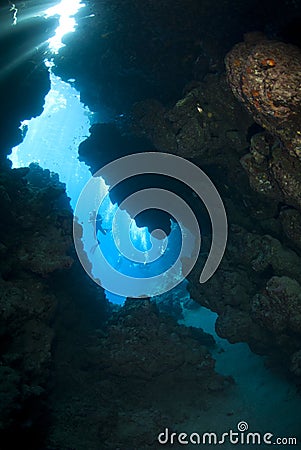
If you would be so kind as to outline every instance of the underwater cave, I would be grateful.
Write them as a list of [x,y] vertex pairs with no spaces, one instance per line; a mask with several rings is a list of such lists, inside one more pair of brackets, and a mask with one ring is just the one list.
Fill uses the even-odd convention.
[[139,450],[219,445],[227,449],[264,448],[273,444],[281,448],[301,445],[301,175],[301,41],[300,37],[301,3],[295,0],[249,0],[245,2],[212,0],[101,0],[0,1],[0,88],[1,104],[0,201],[1,211],[0,234],[1,269],[0,322],[0,450],[23,447],[33,450]]

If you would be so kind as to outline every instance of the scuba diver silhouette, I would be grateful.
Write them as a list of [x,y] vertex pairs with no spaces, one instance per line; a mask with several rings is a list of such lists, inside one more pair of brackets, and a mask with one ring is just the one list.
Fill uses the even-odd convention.
[[104,229],[102,223],[103,223],[103,219],[95,210],[89,213],[89,222],[93,224],[95,221],[94,235],[94,239],[97,240],[97,244],[96,244],[91,248],[90,253],[94,253],[98,245],[100,245],[100,241],[97,236],[99,232],[105,235],[111,230],[109,229]]

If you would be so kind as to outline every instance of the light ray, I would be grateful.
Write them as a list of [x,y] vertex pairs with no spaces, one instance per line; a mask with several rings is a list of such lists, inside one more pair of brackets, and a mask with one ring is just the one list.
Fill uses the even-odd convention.
[[[26,52],[25,52],[21,54],[16,58],[1,69],[0,74],[0,80],[6,77],[11,72],[19,66],[24,62],[29,60],[30,58],[35,56],[43,47],[45,48],[45,52],[46,54],[47,42],[48,41],[44,41]],[[34,60],[33,63],[35,63]]]
[[65,45],[62,41],[63,36],[70,32],[74,32],[76,27],[76,21],[74,16],[85,4],[80,1],[82,0],[62,0],[60,3],[46,10],[44,14],[46,18],[57,16],[59,16],[59,26],[57,27],[55,35],[48,40],[50,50],[54,53],[58,53],[59,49]]

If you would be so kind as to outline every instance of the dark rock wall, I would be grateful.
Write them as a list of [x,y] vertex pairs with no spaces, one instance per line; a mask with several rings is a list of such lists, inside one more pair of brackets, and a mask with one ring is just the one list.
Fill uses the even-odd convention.
[[[232,342],[247,341],[255,352],[275,356],[297,376],[301,374],[300,178],[298,144],[300,93],[298,89],[299,53],[290,44],[300,45],[298,30],[301,6],[295,1],[184,1],[87,1],[87,7],[80,10],[78,31],[64,39],[67,44],[55,59],[57,73],[65,79],[75,78],[83,101],[97,113],[104,105],[117,114],[126,113],[112,124],[92,128],[92,135],[81,147],[81,158],[96,168],[118,155],[118,146],[130,152],[132,143],[151,149],[176,153],[190,159],[205,169],[218,187],[225,202],[231,227],[227,252],[218,273],[204,287],[198,284],[198,267],[189,277],[189,289],[194,300],[218,312],[217,333]],[[43,63],[46,47],[43,43],[53,32],[55,21],[36,19],[11,27],[12,13],[4,2],[1,11],[6,25],[1,33],[0,69],[0,128],[1,140],[0,203],[1,209],[0,246],[1,259],[0,306],[0,398],[0,437],[11,445],[17,433],[27,439],[31,448],[68,449],[124,448],[153,448],[157,430],[167,423],[180,423],[186,410],[202,409],[212,394],[224,389],[228,380],[216,375],[213,360],[208,351],[208,338],[177,326],[171,319],[164,317],[148,302],[136,304],[130,301],[103,326],[110,313],[102,291],[87,279],[76,261],[71,236],[71,215],[64,189],[55,176],[34,166],[27,170],[11,170],[5,156],[20,140],[19,121],[41,114],[45,95],[49,89],[49,75]],[[275,67],[294,84],[293,94],[284,106],[289,108],[289,128],[275,114],[268,122],[262,114],[272,100],[260,86],[252,87],[255,70],[260,70],[260,80],[271,84],[270,75]],[[226,53],[243,38],[244,32],[263,30],[269,38],[277,38],[277,44],[264,43],[259,56],[243,44],[239,44],[239,58],[227,56],[228,82],[223,63]],[[175,394],[184,406],[184,412],[171,410]],[[279,97],[273,104],[273,110],[282,112]],[[188,384],[188,391],[178,392],[176,386]],[[196,401],[192,385],[203,393]],[[239,100],[230,92],[238,79],[239,85],[235,91]],[[266,48],[273,46],[276,54],[266,55]],[[242,80],[241,70],[251,77]],[[103,144],[103,136],[109,137],[107,146]],[[278,56],[285,62],[278,65]],[[16,3],[21,12],[24,5]]]
[[[301,12],[299,2],[209,2],[180,2],[171,7],[168,3],[145,2],[142,9],[133,1],[125,2],[89,4],[95,16],[88,25],[83,22],[80,26],[85,35],[82,45],[83,53],[76,53],[71,49],[81,47],[78,36],[70,37],[70,52],[58,57],[58,70],[67,77],[74,76],[82,87],[83,97],[93,109],[104,102],[127,114],[119,123],[120,127],[128,125],[127,131],[148,138],[157,150],[175,153],[190,159],[207,170],[218,187],[226,204],[230,225],[230,238],[226,256],[216,276],[205,287],[200,287],[192,274],[190,290],[194,298],[219,313],[217,327],[218,333],[232,342],[247,341],[256,352],[278,355],[297,375],[296,364],[300,346],[300,326],[292,330],[289,319],[279,331],[270,327],[263,317],[270,316],[276,302],[285,302],[293,284],[298,291],[300,259],[299,245],[300,177],[299,147],[300,109],[300,37],[297,30]],[[81,157],[101,163],[101,158],[87,142],[82,146]],[[83,74],[83,65],[75,69],[73,61],[75,57],[94,69]],[[276,300],[274,291],[269,288],[278,279],[280,293]],[[245,33],[260,30],[260,33],[248,33],[244,44],[238,44],[229,52],[233,45],[242,40]],[[137,86],[134,90],[128,85],[129,79]],[[98,17],[103,26],[99,31],[97,25]],[[226,64],[226,77],[223,61],[227,53]],[[92,29],[97,46],[92,43]],[[297,308],[294,300],[290,310]],[[136,30],[141,39],[136,40]]]
[[[53,20],[46,25],[46,21],[38,18],[14,26],[12,4],[2,2],[1,10],[0,95],[1,106],[0,111],[1,146],[0,150],[1,220],[0,230],[1,252],[1,323],[0,327],[1,357],[1,418],[0,422],[1,446],[13,445],[17,433],[30,443],[34,433],[38,449],[45,430],[44,419],[46,391],[51,363],[51,352],[54,335],[52,324],[57,306],[57,299],[44,278],[57,268],[69,267],[72,260],[65,252],[70,246],[70,235],[67,230],[71,220],[70,211],[63,212],[65,223],[61,228],[56,222],[58,215],[52,208],[65,189],[56,181],[51,179],[50,174],[33,167],[30,172],[40,178],[40,186],[29,182],[29,169],[9,170],[10,165],[6,157],[12,147],[21,141],[19,126],[21,120],[28,119],[42,112],[44,98],[50,87],[48,72],[42,61],[46,45],[41,45],[49,36],[49,30],[53,29]],[[53,239],[57,241],[57,247],[52,250]],[[51,248],[52,259],[48,253]],[[50,240],[44,239],[49,234]]]
[[[76,333],[81,326],[86,331],[100,326],[107,316],[107,304],[102,291],[89,281],[76,261],[72,238],[72,214],[64,185],[60,183],[57,175],[33,165],[29,168],[11,170],[6,156],[12,147],[21,141],[20,121],[37,116],[43,111],[44,98],[50,88],[49,73],[44,64],[47,46],[46,41],[52,34],[57,21],[35,18],[22,21],[26,15],[49,7],[53,2],[31,5],[17,4],[19,24],[13,25],[13,4],[5,2],[0,9],[1,20],[0,83],[0,132],[1,136],[0,153],[0,206],[1,212],[0,235],[0,359],[0,449],[16,448],[22,440],[22,446],[33,449],[45,448],[45,436],[49,421],[49,393],[54,381],[56,348],[63,329],[67,326]],[[90,310],[83,314],[88,302]]]
[[58,345],[65,346],[57,340],[67,328],[74,337],[79,331],[84,334],[102,325],[107,315],[107,306],[102,290],[96,287],[83,272],[75,256],[72,238],[72,216],[63,185],[58,180],[57,176],[32,165],[30,169],[2,170],[0,174],[0,201],[2,216],[0,230],[1,272],[0,291],[0,363],[1,367],[0,390],[0,428],[1,448],[11,448],[21,437],[30,448],[44,448],[39,439],[43,440],[49,416],[49,386],[54,383],[56,370],[55,359]]
[[[268,123],[257,119],[257,115],[248,115],[231,94],[223,75],[209,75],[202,81],[186,87],[185,96],[169,109],[157,101],[144,101],[136,104],[133,110],[133,130],[150,138],[158,150],[172,152],[190,159],[205,169],[217,186],[225,203],[230,225],[229,240],[225,257],[216,275],[204,286],[198,285],[199,269],[190,276],[190,291],[193,298],[218,313],[217,332],[231,342],[247,341],[254,351],[272,355],[281,359],[298,375],[299,371],[296,360],[300,354],[301,322],[291,327],[289,319],[277,330],[277,321],[272,312],[278,303],[298,317],[300,269],[300,164],[298,154],[300,83],[282,84],[284,89],[291,90],[288,94],[294,104],[289,121],[279,122],[278,117],[271,114],[271,122],[278,124],[269,128]],[[279,293],[277,299],[269,287],[277,280],[279,284]],[[260,124],[259,132],[253,124],[253,118]],[[294,66],[287,65],[286,69],[290,76]],[[300,71],[296,70],[292,76],[300,79]],[[295,62],[300,51],[295,47]],[[273,329],[269,324],[270,320],[276,322]],[[295,294],[290,294],[293,285]],[[278,109],[280,103],[274,100]]]
[[86,1],[87,8],[80,10],[78,32],[66,39],[68,46],[62,50],[56,59],[57,70],[65,79],[75,78],[83,100],[93,110],[99,110],[105,105],[122,112],[129,109],[134,101],[153,97],[163,102],[174,101],[180,94],[185,84],[193,78],[199,79],[209,72],[215,73],[223,70],[223,59],[226,52],[242,38],[243,33],[257,29],[276,35],[298,17],[298,3],[289,0],[285,2],[268,0],[262,1],[243,2],[236,0],[199,1],[193,0],[176,1],[166,0],[162,2],[151,0],[138,1],[134,0],[118,1]]
[[70,448],[96,450],[100,448],[107,449],[146,449],[155,448],[157,434],[171,422],[175,428],[193,411],[204,411],[210,401],[219,396],[232,384],[232,380],[219,375],[214,370],[215,362],[206,347],[214,345],[213,340],[200,330],[192,330],[176,324],[174,320],[159,313],[157,307],[147,299],[143,300],[128,299],[122,309],[112,315],[105,330],[95,330],[84,337],[80,332],[75,340],[70,341],[72,335],[66,336],[71,351],[66,354],[69,359],[64,361],[61,354],[57,389],[52,397],[51,407],[54,413],[49,435],[47,448],[52,449]]

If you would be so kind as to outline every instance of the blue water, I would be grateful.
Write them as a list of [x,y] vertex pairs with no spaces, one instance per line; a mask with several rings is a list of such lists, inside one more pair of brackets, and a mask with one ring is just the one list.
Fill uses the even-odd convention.
[[[29,166],[33,162],[37,163],[43,168],[59,174],[59,180],[65,184],[71,207],[75,210],[78,199],[83,188],[91,177],[89,167],[78,159],[78,147],[90,134],[91,124],[95,122],[94,114],[80,101],[80,94],[73,86],[74,80],[70,80],[67,84],[52,72],[53,60],[49,60],[44,63],[48,67],[51,84],[51,88],[45,99],[44,109],[42,114],[38,117],[22,122],[20,126],[23,136],[23,142],[12,149],[12,153],[9,157],[14,168]],[[112,224],[118,205],[112,203],[108,194],[109,188],[101,178],[99,186],[106,196],[97,213],[101,219],[101,225],[97,232],[97,240],[106,259],[117,271],[126,275],[137,278],[146,278],[155,276],[166,271],[176,261],[181,243],[181,232],[178,224],[171,222],[171,232],[168,238],[168,248],[165,239],[159,242],[158,247],[163,249],[156,261],[149,261],[148,251],[152,248],[151,236],[146,226],[139,228],[134,220],[129,217],[125,211],[117,224],[118,234],[117,238],[123,241],[127,221],[131,220],[130,233],[130,241],[136,249],[142,252],[142,260],[135,263],[121,253],[116,242],[116,237],[112,232]],[[80,0],[71,1],[67,0],[61,0],[57,5],[41,14],[47,17],[59,15],[59,23],[55,35],[48,42],[50,51],[54,54],[64,45],[63,41],[65,33],[72,32],[76,29],[76,22],[73,16],[83,5]],[[91,247],[90,242],[83,242],[85,251],[93,266],[93,253],[96,249]],[[105,111],[97,111],[97,122],[105,122],[109,120]],[[114,302],[123,303],[124,298],[117,295],[106,292],[107,297]],[[87,211],[88,217],[96,211]]]
[[[29,166],[30,163],[36,162],[43,168],[59,174],[60,181],[65,183],[67,193],[72,209],[74,210],[82,189],[91,177],[89,167],[78,159],[78,147],[90,134],[89,129],[94,120],[94,115],[80,100],[80,94],[72,85],[63,81],[53,74],[50,67],[51,88],[45,99],[44,112],[38,117],[22,122],[21,127],[24,139],[21,144],[13,148],[10,157],[14,168]],[[137,278],[151,277],[161,273],[168,269],[176,260],[181,243],[181,233],[180,228],[176,223],[172,223],[167,249],[165,240],[162,240],[162,256],[152,262],[148,262],[148,251],[151,247],[151,236],[146,227],[138,227],[125,211],[118,225],[121,237],[126,221],[131,219],[130,234],[130,239],[136,249],[144,253],[144,260],[140,262],[134,262],[122,255],[116,245],[112,231],[112,224],[118,205],[111,202],[109,195],[106,196],[98,212],[102,219],[102,227],[105,231],[98,230],[97,237],[103,253],[110,264],[121,273]],[[107,297],[112,301],[123,304],[124,298],[107,292]],[[104,181],[100,179],[100,186],[107,195],[109,188]],[[87,242],[86,250],[88,257],[93,251]],[[97,116],[105,121],[106,117],[104,113]],[[87,212],[92,215],[92,210]]]
[[[215,425],[215,431],[224,431],[231,428],[240,420],[247,420],[252,430],[258,429],[285,435],[299,435],[301,409],[296,388],[278,376],[271,376],[271,372],[264,367],[263,359],[251,353],[245,344],[232,345],[215,335],[214,326],[216,315],[205,309],[201,308],[193,311],[184,311],[184,322],[186,326],[200,326],[206,331],[214,335],[217,342],[217,348],[214,355],[217,361],[216,367],[218,371],[226,375],[232,375],[237,382],[222,403],[209,403],[205,416],[188,418],[187,428],[192,427],[192,431],[211,429]],[[71,206],[74,209],[81,191],[91,176],[89,169],[84,163],[78,160],[78,145],[89,136],[89,129],[94,119],[93,114],[80,102],[80,94],[70,84],[64,82],[50,70],[51,89],[45,99],[45,107],[41,116],[21,123],[24,139],[20,145],[12,149],[10,157],[14,168],[26,166],[35,161],[41,166],[59,174],[60,180],[65,183]],[[111,264],[124,273],[139,277],[146,277],[171,264],[176,256],[180,239],[178,227],[173,223],[167,260],[160,259],[154,263],[147,265],[147,252],[151,247],[150,235],[146,227],[140,228],[132,221],[130,231],[131,240],[136,248],[145,253],[145,263],[133,263],[119,254],[112,237],[112,221],[118,205],[113,204],[108,195],[98,211],[102,219],[101,226],[106,230],[105,234],[98,230],[98,238],[103,251]],[[68,21],[67,5],[71,3],[65,0],[61,2],[62,17],[57,37],[50,42],[55,53],[62,45],[61,39],[67,24],[74,26],[74,21]],[[164,294],[167,300],[173,296],[179,302],[189,298],[185,281],[170,293]],[[116,303],[123,303],[124,298],[106,291],[107,298]],[[103,122],[107,120],[106,113],[97,115]],[[108,189],[103,180],[102,187],[107,194]],[[167,250],[162,241],[162,254]],[[73,4],[81,5],[78,0],[74,0]]]
[[90,135],[89,130],[93,116],[90,112],[80,101],[80,94],[71,86],[50,72],[51,88],[45,99],[44,111],[40,116],[30,120],[22,122],[21,127],[25,136],[23,142],[12,150],[10,157],[14,168],[27,166],[33,162],[39,163],[42,168],[58,173],[61,181],[66,184],[67,194],[70,198],[70,206],[74,209],[80,193],[82,189],[91,176],[88,166],[78,160],[78,145]]

